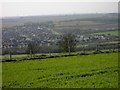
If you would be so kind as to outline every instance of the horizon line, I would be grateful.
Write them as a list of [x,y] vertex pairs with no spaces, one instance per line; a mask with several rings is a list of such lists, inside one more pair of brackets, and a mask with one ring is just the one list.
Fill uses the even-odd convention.
[[72,15],[78,15],[82,14],[80,15],[85,14],[118,14],[118,12],[95,12],[93,13],[74,13],[62,14],[49,14],[37,15],[27,15],[15,16],[0,16],[0,18],[13,18],[17,17],[15,18],[24,17],[30,17],[34,16],[32,17],[37,16],[59,16]]

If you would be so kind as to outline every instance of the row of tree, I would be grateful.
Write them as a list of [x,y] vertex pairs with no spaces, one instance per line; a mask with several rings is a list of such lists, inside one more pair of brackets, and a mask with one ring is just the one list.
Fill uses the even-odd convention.
[[[76,51],[75,50],[77,43],[76,36],[70,33],[66,33],[68,34],[64,34],[61,38],[62,39],[58,42],[57,46],[58,45],[60,51],[63,52],[69,52],[70,55],[70,52]],[[39,45],[35,42],[29,42],[28,45],[26,52],[28,55],[29,53],[32,58],[32,55],[38,52],[38,49]],[[50,47],[48,51],[49,52],[50,56],[51,54]],[[50,43],[47,44],[50,46]]]
[[[59,52],[69,52],[69,54],[72,52],[76,51],[76,50],[76,47],[78,42],[75,35],[71,33],[66,33],[68,34],[64,34],[61,38],[57,44],[59,48]],[[29,54],[31,58],[32,58],[34,54],[39,53],[39,51],[42,49],[38,46],[40,46],[37,42],[33,41],[35,42],[31,41],[33,42],[29,42],[26,50],[26,54]],[[105,45],[101,45],[103,46],[96,44],[96,46],[89,47],[91,46],[87,47],[82,47],[82,49],[78,48],[80,49],[78,50],[77,51],[81,51],[81,50],[85,52],[85,50],[87,50],[88,48],[88,50],[92,49],[93,50],[98,50],[102,48],[100,47],[105,48],[106,48],[107,45],[108,50],[110,47],[111,49],[111,45],[108,45],[108,43],[105,47]],[[53,47],[50,43],[49,41],[48,46],[50,48],[45,48],[43,49],[47,49],[47,50],[51,56],[51,51],[52,53],[51,48],[52,47]],[[120,44],[117,44],[113,45],[115,44],[112,45],[113,49],[114,49],[120,46],[118,45]],[[9,51],[10,59],[12,58],[12,54],[11,51]]]

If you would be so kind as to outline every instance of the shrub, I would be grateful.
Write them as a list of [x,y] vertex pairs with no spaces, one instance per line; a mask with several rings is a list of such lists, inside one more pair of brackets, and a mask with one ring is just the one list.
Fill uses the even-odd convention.
[[97,50],[92,53],[94,54],[96,54],[105,53],[100,50]]
[[78,55],[89,55],[89,53],[81,53]]

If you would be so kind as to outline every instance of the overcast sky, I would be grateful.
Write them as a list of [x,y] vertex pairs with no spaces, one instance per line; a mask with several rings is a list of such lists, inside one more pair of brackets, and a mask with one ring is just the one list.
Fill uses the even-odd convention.
[[116,2],[5,2],[0,5],[2,5],[1,7],[2,13],[1,11],[0,17],[18,16],[22,16],[37,15],[45,15],[62,14],[70,14],[87,13],[109,13],[118,12],[118,3]]

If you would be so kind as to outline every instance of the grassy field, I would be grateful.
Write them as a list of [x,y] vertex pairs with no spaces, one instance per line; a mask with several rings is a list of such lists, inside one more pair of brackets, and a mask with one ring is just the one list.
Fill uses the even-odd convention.
[[0,62],[0,90],[2,87],[2,62]]
[[66,57],[52,58],[37,60],[24,61],[8,62],[3,62],[2,64],[3,72],[2,76],[3,74],[3,88],[23,88],[21,87],[26,88],[117,88],[118,86],[118,53],[108,53],[106,54],[95,54],[83,56],[76,56]]
[[96,34],[94,35],[99,35],[104,34],[105,35],[109,35],[109,34],[113,36],[119,36],[118,31],[110,31],[106,32],[101,32],[92,34],[92,35]]

